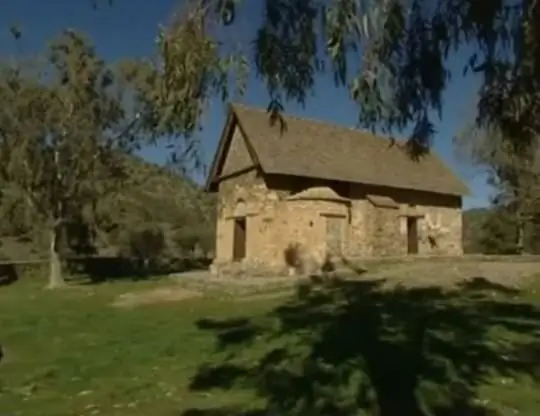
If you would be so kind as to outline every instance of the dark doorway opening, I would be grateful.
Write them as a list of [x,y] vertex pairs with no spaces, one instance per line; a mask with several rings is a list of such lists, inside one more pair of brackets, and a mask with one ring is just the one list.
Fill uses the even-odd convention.
[[246,221],[245,217],[241,217],[234,220],[233,246],[233,261],[239,261],[245,258],[246,252]]
[[407,250],[408,254],[418,254],[418,219],[415,217],[407,217]]

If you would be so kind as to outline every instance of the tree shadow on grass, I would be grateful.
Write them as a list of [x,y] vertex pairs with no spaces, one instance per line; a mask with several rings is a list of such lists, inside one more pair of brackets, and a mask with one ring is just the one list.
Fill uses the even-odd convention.
[[203,364],[191,381],[193,391],[251,389],[267,403],[258,413],[229,408],[189,409],[183,416],[278,414],[283,415],[359,415],[406,416],[497,415],[496,411],[483,406],[478,402],[478,388],[497,376],[512,377],[527,375],[535,379],[540,379],[540,362],[538,358],[540,309],[519,300],[519,293],[480,277],[452,289],[385,287],[384,281],[321,279],[299,287],[295,297],[262,319],[243,318],[227,321],[202,320],[198,326],[203,330],[216,331],[217,349],[227,353],[224,361]]
[[19,277],[16,268],[13,264],[5,263],[0,265],[0,286],[7,286],[12,284],[18,281]]

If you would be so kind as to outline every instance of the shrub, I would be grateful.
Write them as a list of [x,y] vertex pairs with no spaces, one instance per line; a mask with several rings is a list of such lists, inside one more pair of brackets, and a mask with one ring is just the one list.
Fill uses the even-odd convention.
[[191,255],[195,249],[200,240],[200,235],[194,227],[183,227],[174,231],[172,238],[173,242],[181,251],[182,255]]
[[203,226],[197,227],[186,226],[178,229],[173,232],[172,239],[175,246],[180,250],[183,255],[193,255],[196,249],[201,250],[204,254],[206,256],[214,250],[215,238],[214,230],[208,225],[204,224]]
[[128,232],[127,239],[124,243],[122,249],[122,254],[129,257],[137,259],[145,268],[148,267],[149,263],[154,262],[164,251],[166,247],[165,235],[161,227],[157,226],[147,226],[134,230]]
[[301,272],[304,267],[300,243],[291,243],[285,248],[284,253],[284,260],[286,264],[289,268],[294,269],[296,273]]

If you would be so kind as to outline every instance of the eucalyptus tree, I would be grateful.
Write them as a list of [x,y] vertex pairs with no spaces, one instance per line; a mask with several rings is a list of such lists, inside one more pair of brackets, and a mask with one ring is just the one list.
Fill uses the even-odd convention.
[[536,135],[528,140],[514,140],[495,129],[479,129],[474,126],[468,126],[455,138],[458,154],[487,174],[489,184],[494,188],[493,202],[494,214],[505,215],[508,223],[514,225],[514,246],[517,253],[522,253],[532,244],[526,244],[528,239],[539,237],[537,221],[540,216],[540,136]]
[[79,212],[82,206],[93,203],[101,195],[112,190],[124,178],[124,159],[135,143],[131,130],[138,118],[128,119],[119,83],[115,81],[114,73],[97,55],[95,50],[84,37],[72,31],[66,31],[51,43],[43,57],[38,60],[32,60],[32,65],[20,61],[3,63],[0,73],[0,97],[3,103],[0,109],[0,172],[3,180],[16,187],[39,218],[49,235],[50,272],[49,287],[57,287],[63,285],[61,237],[68,221]]

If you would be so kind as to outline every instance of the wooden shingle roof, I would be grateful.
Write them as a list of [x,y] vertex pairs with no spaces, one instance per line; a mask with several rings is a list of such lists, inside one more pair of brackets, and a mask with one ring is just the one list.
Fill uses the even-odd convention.
[[[280,123],[270,124],[268,113],[264,110],[236,104],[230,106],[229,120],[233,120],[237,123],[256,157],[257,162],[265,174],[279,174],[408,189],[455,195],[464,195],[469,193],[467,186],[451,171],[433,151],[415,161],[410,158],[403,147],[402,142],[378,137],[368,132],[313,120],[284,115],[285,129],[281,128]],[[218,152],[213,167],[217,166],[219,158],[225,157]],[[216,173],[211,171],[209,179],[209,184]],[[225,148],[221,142],[220,149]]]

